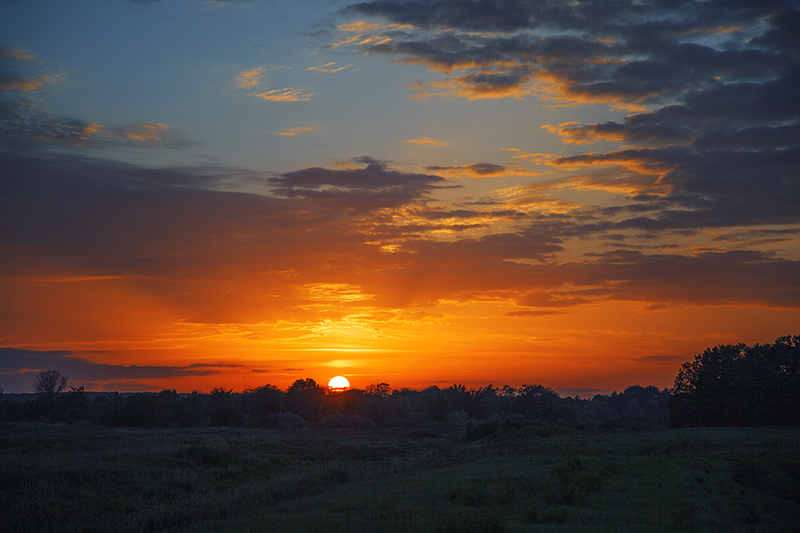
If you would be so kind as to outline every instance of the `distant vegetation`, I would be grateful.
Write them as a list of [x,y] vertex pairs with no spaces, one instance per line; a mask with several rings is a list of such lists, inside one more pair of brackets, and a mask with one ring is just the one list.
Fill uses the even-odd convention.
[[468,439],[478,439],[502,430],[530,424],[560,425],[579,429],[602,430],[650,430],[671,427],[785,425],[800,425],[800,336],[785,336],[768,345],[721,345],[705,351],[681,367],[672,390],[635,385],[610,395],[597,395],[590,399],[563,397],[541,384],[468,389],[458,383],[447,388],[431,387],[423,390],[393,389],[386,383],[372,384],[364,390],[353,389],[333,394],[312,379],[297,380],[285,391],[270,384],[238,393],[218,388],[208,393],[180,394],[173,390],[125,395],[114,393],[96,395],[91,399],[81,386],[66,391],[67,378],[52,370],[41,372],[35,384],[36,400],[16,402],[0,395],[0,421],[87,422],[116,427],[214,427],[293,428],[314,424],[328,428],[408,427],[429,424],[462,425]]
[[[147,532],[198,533],[207,531],[476,532],[549,531],[572,532],[735,532],[796,531],[800,506],[800,430],[797,413],[800,335],[763,346],[726,345],[709,349],[682,366],[672,389],[632,386],[622,392],[585,399],[563,398],[543,385],[429,388],[419,391],[393,388],[384,383],[334,394],[311,379],[298,380],[285,390],[269,385],[239,393],[217,388],[207,394],[179,394],[172,390],[124,395],[92,393],[67,385],[67,379],[56,371],[45,371],[36,379],[36,400],[18,401],[0,395],[0,531],[37,532]],[[687,427],[736,425],[773,427]]]

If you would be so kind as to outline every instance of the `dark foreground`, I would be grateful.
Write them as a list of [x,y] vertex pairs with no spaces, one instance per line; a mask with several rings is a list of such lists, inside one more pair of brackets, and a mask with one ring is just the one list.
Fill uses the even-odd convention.
[[797,531],[800,526],[800,428],[732,428],[675,430],[643,433],[589,433],[552,426],[523,426],[479,438],[454,425],[407,429],[338,430],[315,428],[288,430],[236,429],[113,429],[91,426],[27,423],[0,426],[0,531],[183,531],[385,531],[490,532],[494,531],[657,532],[690,531]]

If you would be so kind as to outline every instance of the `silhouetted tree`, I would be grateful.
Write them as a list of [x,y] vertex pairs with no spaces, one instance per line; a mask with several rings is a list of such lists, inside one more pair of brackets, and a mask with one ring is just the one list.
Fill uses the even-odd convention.
[[270,384],[268,384],[256,389],[252,389],[246,392],[253,398],[251,403],[249,424],[253,426],[260,427],[270,427],[274,425],[271,417],[282,412],[284,407],[284,399],[285,393],[277,387]]
[[37,394],[39,407],[42,416],[49,420],[53,419],[55,415],[55,397],[66,387],[68,376],[63,376],[56,370],[51,369],[40,372],[34,382],[33,388]]
[[300,416],[305,420],[311,422],[316,422],[319,417],[324,395],[324,389],[318,385],[312,378],[297,379],[287,390],[285,398],[285,404],[286,408],[289,412]]
[[796,406],[800,391],[800,335],[779,337],[773,344],[748,346],[741,344],[715,346],[695,356],[694,360],[683,364],[676,377],[670,400],[671,422],[672,426],[716,426],[781,424],[800,425],[800,409]]
[[376,397],[383,398],[388,398],[392,393],[392,387],[387,383],[383,382],[378,384],[370,384],[365,390],[366,394]]
[[551,389],[539,384],[530,385],[526,384],[518,389],[516,398],[518,409],[518,413],[532,420],[551,423],[555,423],[560,419],[569,419],[570,415],[566,414],[566,410],[561,408],[559,395]]
[[39,373],[34,383],[34,390],[38,395],[52,396],[61,392],[66,386],[68,378],[67,376],[63,376],[56,370],[46,370]]
[[84,386],[80,386],[78,387],[70,387],[70,391],[64,395],[64,404],[63,408],[67,422],[71,423],[86,418],[87,414],[86,412],[90,404],[90,403],[85,393]]

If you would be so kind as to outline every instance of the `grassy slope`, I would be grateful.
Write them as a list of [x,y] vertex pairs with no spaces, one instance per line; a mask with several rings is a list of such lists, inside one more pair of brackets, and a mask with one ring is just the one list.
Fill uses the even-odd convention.
[[290,432],[230,429],[144,430],[28,424],[0,427],[0,530],[18,531],[510,531],[797,531],[800,524],[800,428],[678,430],[635,434],[595,434],[527,428],[473,442],[463,441],[461,432],[426,432],[399,430],[344,431],[300,430]]

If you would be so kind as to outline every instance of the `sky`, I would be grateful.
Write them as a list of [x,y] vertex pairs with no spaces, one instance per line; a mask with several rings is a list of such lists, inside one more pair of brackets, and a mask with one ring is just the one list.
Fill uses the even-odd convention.
[[296,0],[0,0],[0,389],[28,393],[38,372],[52,368],[69,377],[69,385],[97,391],[243,390],[269,384],[285,388],[297,379],[345,376],[356,389],[384,381],[395,388],[543,384],[564,395],[590,397],[635,385],[670,387],[682,362],[717,344],[764,344],[800,331],[800,2],[776,0]]

